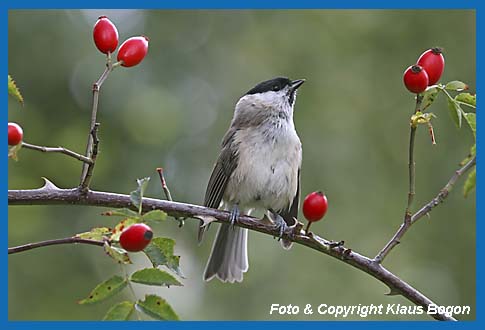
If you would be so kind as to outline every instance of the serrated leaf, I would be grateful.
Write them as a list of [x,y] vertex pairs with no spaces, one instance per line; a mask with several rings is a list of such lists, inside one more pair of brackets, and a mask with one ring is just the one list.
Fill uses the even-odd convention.
[[160,269],[156,268],[147,268],[138,271],[132,274],[130,280],[137,283],[149,285],[164,286],[170,287],[171,286],[184,286],[177,279],[168,273]]
[[455,81],[448,82],[445,86],[445,89],[455,91],[462,91],[468,89],[468,85],[463,82],[455,80]]
[[462,120],[462,111],[463,111],[458,103],[452,99],[448,99],[448,106],[450,115],[453,121],[458,128],[462,127],[461,126]]
[[183,278],[185,278],[181,272],[179,265],[180,256],[174,256],[174,248],[175,242],[173,239],[160,237],[155,237],[150,243],[143,251],[147,256],[152,263],[153,267],[165,266],[176,273],[178,275]]
[[431,87],[433,88],[429,88],[423,93],[422,97],[423,96],[421,104],[421,109],[419,110],[423,111],[431,105],[435,100],[440,90],[439,91],[438,87]]
[[114,295],[120,291],[128,284],[127,280],[120,276],[116,275],[105,281],[96,286],[91,292],[87,298],[82,300],[77,303],[81,304],[90,304],[102,301]]
[[138,218],[127,218],[122,220],[114,227],[112,231],[112,235],[110,239],[110,241],[115,242],[119,241],[122,231],[133,224],[140,222]]
[[23,105],[23,103],[24,101],[19,89],[16,85],[14,80],[12,79],[10,75],[8,75],[8,94],[13,97],[20,103]]
[[134,218],[139,217],[138,213],[130,209],[124,208],[120,208],[122,209],[116,209],[103,212],[101,215],[108,216],[117,216],[128,217],[132,217]]
[[476,117],[475,113],[465,113],[464,116],[472,132],[475,139],[476,139]]
[[126,264],[130,264],[132,263],[126,250],[116,247],[110,245],[106,242],[105,241],[104,249],[107,254],[119,263]]
[[134,303],[129,301],[124,301],[122,302],[117,304],[111,307],[103,318],[103,321],[125,321],[129,319],[134,310]]
[[469,174],[465,182],[463,190],[464,196],[466,198],[468,196],[469,192],[475,188],[476,184],[476,168],[474,168]]
[[160,222],[166,220],[168,214],[161,210],[152,210],[154,211],[150,211],[142,215],[142,219],[143,221],[147,221]]
[[469,93],[461,93],[454,97],[456,101],[464,103],[473,107],[476,107],[476,95],[472,95]]
[[135,207],[139,210],[139,213],[141,213],[142,201],[143,196],[147,186],[150,179],[150,177],[145,177],[147,178],[137,179],[137,184],[138,186],[136,190],[131,192],[130,195],[130,199]]
[[105,236],[111,234],[111,230],[109,228],[105,227],[95,227],[97,228],[92,228],[91,231],[77,234],[76,237],[78,237],[84,239],[99,240],[99,241],[103,240]]
[[9,146],[8,154],[8,158],[13,159],[13,160],[18,161],[18,153],[21,148],[22,148],[22,144],[20,143],[16,145],[11,147]]
[[179,318],[170,305],[162,298],[156,295],[146,295],[144,300],[139,300],[136,305],[142,312],[153,318],[160,320],[179,320]]

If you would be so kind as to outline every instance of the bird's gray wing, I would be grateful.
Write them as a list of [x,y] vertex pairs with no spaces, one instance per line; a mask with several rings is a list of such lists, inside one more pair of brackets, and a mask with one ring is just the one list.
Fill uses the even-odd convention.
[[[230,177],[236,168],[237,166],[238,157],[234,143],[234,135],[236,131],[231,128],[224,137],[221,152],[215,164],[207,186],[204,201],[204,206],[212,208],[218,208],[220,204]],[[198,237],[199,244],[201,242],[204,234],[208,227],[203,225],[202,221],[199,228]]]

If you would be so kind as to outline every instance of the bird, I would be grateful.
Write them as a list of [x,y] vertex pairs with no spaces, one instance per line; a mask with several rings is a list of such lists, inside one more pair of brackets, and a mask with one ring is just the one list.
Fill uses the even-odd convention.
[[[295,223],[299,207],[300,191],[300,172],[302,160],[302,146],[293,121],[293,114],[297,91],[306,79],[291,80],[286,77],[277,77],[259,83],[242,96],[236,104],[232,120],[229,128],[222,139],[221,149],[212,171],[205,193],[204,206],[211,208],[219,208],[230,212],[230,223],[221,224],[216,235],[203,277],[206,282],[216,277],[223,282],[241,282],[249,267],[247,249],[248,229],[236,226],[240,214],[249,215],[256,210],[262,210],[271,221],[278,227],[281,239],[289,224]],[[198,236],[199,244],[209,226],[201,221]],[[282,239],[283,248],[290,248],[291,241]]]

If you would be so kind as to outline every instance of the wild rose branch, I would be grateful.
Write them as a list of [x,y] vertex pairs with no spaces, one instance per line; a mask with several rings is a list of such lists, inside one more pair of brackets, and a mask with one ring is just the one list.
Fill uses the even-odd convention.
[[[142,219],[145,214],[155,210],[160,210],[178,220],[181,228],[184,219],[196,219],[206,221],[229,222],[230,213],[201,206],[173,201],[161,168],[157,169],[167,201],[143,197],[143,182],[139,181],[138,196],[128,195],[90,190],[89,186],[92,178],[99,147],[97,116],[100,88],[113,70],[120,66],[130,67],[139,64],[148,52],[148,40],[145,36],[129,38],[119,48],[116,63],[112,63],[111,56],[118,46],[118,32],[113,23],[102,15],[95,26],[93,33],[96,48],[106,55],[106,69],[93,86],[91,119],[85,156],[63,147],[45,147],[23,142],[23,133],[20,126],[9,122],[9,145],[13,145],[8,154],[14,158],[21,147],[46,153],[60,153],[83,162],[80,186],[72,189],[62,189],[47,180],[42,188],[26,190],[8,190],[8,205],[79,205],[131,209],[132,224]],[[384,267],[382,263],[386,257],[401,240],[411,226],[445,200],[460,177],[474,169],[477,157],[473,151],[435,197],[415,212],[411,211],[415,195],[415,169],[414,154],[415,134],[419,125],[424,124],[429,128],[433,144],[435,143],[431,121],[434,115],[425,112],[440,92],[447,97],[452,117],[460,127],[463,117],[475,134],[474,114],[463,111],[462,106],[475,107],[476,98],[470,94],[462,93],[453,98],[448,91],[463,91],[466,85],[460,82],[454,81],[446,85],[437,84],[444,67],[441,50],[432,49],[421,56],[417,64],[410,67],[404,74],[404,83],[411,92],[416,93],[416,105],[411,121],[408,161],[409,161],[409,182],[407,204],[402,224],[390,240],[374,258],[366,257],[345,246],[343,241],[330,241],[306,230],[300,222],[289,232],[284,232],[284,238],[335,258],[372,276],[387,286],[390,290],[388,295],[401,295],[415,304],[427,308],[434,302]],[[66,244],[88,244],[102,247],[106,250],[116,254],[116,247],[111,246],[111,242],[118,242],[124,226],[129,224],[120,222],[117,231],[105,231],[94,239],[90,236],[86,237],[78,236],[27,244],[9,248],[8,253],[13,254],[48,246]],[[236,225],[275,237],[280,235],[279,229],[275,226],[248,216],[241,216]],[[315,193],[311,197],[320,201],[321,209],[317,212],[313,209],[303,209],[305,216],[314,213],[309,217],[317,221],[324,215],[327,207],[327,201],[322,194]],[[129,234],[139,235],[143,248],[137,245],[135,250],[140,251],[151,241],[151,230],[141,226],[138,231]],[[149,304],[148,298],[144,301],[140,300],[131,305],[130,313],[134,310],[135,305],[141,310]],[[456,320],[452,317],[439,312],[431,315],[438,320]],[[129,284],[137,276],[123,280],[115,279],[120,286]],[[163,284],[182,285],[174,278]],[[120,253],[118,257],[120,262],[126,262],[124,253]],[[176,314],[172,311],[167,319],[177,319]],[[137,241],[130,240],[127,246]],[[161,313],[157,317],[164,318]],[[86,304],[91,300],[87,297]],[[177,271],[176,267],[171,270]]]

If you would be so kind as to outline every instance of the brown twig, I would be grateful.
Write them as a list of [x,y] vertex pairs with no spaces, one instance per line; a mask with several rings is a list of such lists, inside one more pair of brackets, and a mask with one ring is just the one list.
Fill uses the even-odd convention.
[[173,201],[170,191],[166,183],[163,172],[163,168],[157,168],[156,171],[158,172],[160,179],[162,188],[164,192],[167,199],[167,200],[172,201]]
[[[97,116],[99,100],[99,95],[101,87],[113,69],[120,65],[119,61],[118,63],[112,64],[111,59],[111,54],[107,54],[107,60],[106,67],[104,71],[97,81],[93,85],[92,90],[93,94],[92,99],[92,106],[90,126],[87,145],[85,154],[87,158],[92,158],[95,146],[95,141],[93,137],[93,133],[95,130],[97,122]],[[89,187],[89,182],[90,181],[86,182],[87,175],[91,167],[91,173],[94,166],[94,161],[93,164],[84,164],[82,170],[80,185],[81,190],[85,192]]]
[[99,123],[95,123],[94,127],[91,133],[92,139],[93,140],[92,149],[91,155],[92,163],[88,165],[86,174],[83,182],[80,187],[82,192],[86,192],[89,187],[90,181],[91,181],[98,152],[99,142],[98,136],[97,134],[99,126]]
[[[399,244],[402,237],[411,225],[411,215],[412,217],[411,208],[415,194],[415,166],[414,153],[415,139],[417,124],[411,122],[408,156],[408,195],[404,218],[403,222],[398,230],[392,238],[376,256],[374,259],[376,262],[381,263],[387,255],[395,246]],[[423,98],[422,94],[416,94],[416,103],[414,113],[415,114],[420,110]]]
[[13,254],[33,249],[43,247],[54,245],[65,244],[87,244],[91,245],[104,246],[104,242],[95,240],[79,238],[80,237],[67,237],[69,238],[56,239],[43,241],[39,242],[31,243],[19,246],[8,248],[8,254]]
[[447,183],[440,191],[436,197],[422,207],[422,208],[412,215],[410,215],[407,221],[403,222],[398,230],[391,239],[377,255],[374,259],[376,262],[381,263],[384,258],[394,247],[400,243],[400,240],[410,227],[421,218],[425,215],[429,213],[432,209],[444,201],[453,187],[456,182],[461,176],[472,168],[476,163],[476,155],[464,165],[456,171],[454,175],[450,179]]
[[[162,188],[168,201],[173,201],[171,194],[165,179],[163,172],[163,168],[157,168],[156,171],[158,172],[160,179]],[[176,219],[179,223],[179,228],[183,227],[184,225],[184,220],[186,220],[182,217],[175,217],[175,221]]]
[[[374,260],[360,254],[342,245],[329,241],[314,234],[307,236],[301,231],[294,233],[284,233],[284,238],[333,257],[362,271],[377,279],[389,287],[391,294],[400,294],[412,302],[425,308],[433,303],[430,299],[382,266]],[[97,206],[115,208],[134,208],[128,195],[94,191],[88,191],[85,195],[76,188],[68,189],[61,189],[46,180],[46,185],[40,189],[28,190],[9,190],[8,195],[9,205],[20,205],[71,204]],[[201,218],[211,218],[219,222],[230,223],[230,212],[195,205],[148,198],[143,198],[143,211],[159,209],[174,217]],[[247,216],[240,216],[236,225],[269,235],[278,237],[280,233],[276,226],[264,223],[255,218]],[[442,313],[430,315],[438,320],[456,320]]]
[[46,153],[50,152],[55,153],[61,153],[67,155],[83,162],[87,164],[91,164],[93,163],[92,159],[65,148],[63,147],[48,147],[35,145],[24,142],[22,142],[22,148],[24,148],[38,151]]
[[411,216],[411,224],[413,224],[425,215],[427,215],[433,208],[437,206],[445,200],[455,184],[460,177],[476,165],[476,156],[475,156],[467,162],[467,163],[457,170],[447,183],[440,191],[435,198],[434,198],[415,213]]

